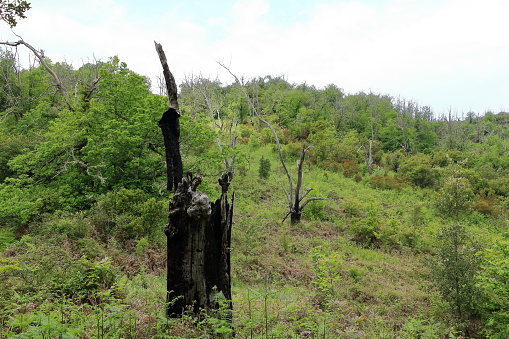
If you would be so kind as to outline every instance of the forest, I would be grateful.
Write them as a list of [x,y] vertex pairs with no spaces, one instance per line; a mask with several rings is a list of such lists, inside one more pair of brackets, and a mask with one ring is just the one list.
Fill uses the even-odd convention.
[[[0,49],[0,338],[225,338],[234,335],[238,338],[509,338],[509,241],[508,237],[509,175],[509,114],[505,112],[473,112],[440,115],[412,100],[379,93],[346,93],[334,83],[320,89],[307,83],[293,84],[281,76],[262,76],[226,85],[217,80],[191,75],[179,84],[181,139],[180,149],[185,172],[198,173],[204,178],[199,189],[215,200],[221,193],[217,178],[230,164],[233,174],[230,190],[235,193],[231,251],[233,322],[221,312],[199,316],[186,312],[176,319],[166,317],[166,239],[163,231],[172,194],[166,190],[165,150],[158,122],[169,103],[162,86],[135,72],[117,57],[75,67],[46,58],[25,69],[18,64],[13,48]],[[315,200],[304,206],[300,222],[290,222],[285,194],[287,180],[272,131],[257,118],[257,113],[274,128],[285,163],[294,179],[303,147],[310,147],[302,164],[303,192]]]

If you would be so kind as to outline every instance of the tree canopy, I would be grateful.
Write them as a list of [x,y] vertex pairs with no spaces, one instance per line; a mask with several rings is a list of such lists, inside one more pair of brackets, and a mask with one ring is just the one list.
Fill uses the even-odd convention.
[[2,0],[0,3],[0,19],[8,24],[11,28],[16,26],[19,19],[26,18],[25,13],[27,11],[31,8],[31,4],[29,2],[22,0]]

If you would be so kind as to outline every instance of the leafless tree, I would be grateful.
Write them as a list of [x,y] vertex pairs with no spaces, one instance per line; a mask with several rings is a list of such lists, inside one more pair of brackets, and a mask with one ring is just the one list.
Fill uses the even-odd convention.
[[303,209],[309,202],[317,200],[326,200],[326,198],[320,197],[311,197],[302,203],[302,200],[314,189],[310,188],[306,189],[304,193],[301,191],[302,187],[303,173],[303,165],[306,153],[311,146],[303,146],[297,168],[298,172],[296,186],[294,191],[292,177],[285,163],[282,153],[279,139],[275,130],[272,125],[261,116],[246,91],[244,83],[231,71],[229,67],[219,61],[218,64],[222,67],[234,78],[247,100],[254,114],[255,114],[259,121],[266,125],[271,131],[274,137],[276,144],[278,153],[282,167],[286,175],[288,182],[288,189],[280,183],[287,199],[289,211],[282,221],[284,222],[289,215],[290,217],[290,223],[294,224],[300,221]]
[[[213,129],[216,134],[216,144],[220,152],[222,161],[226,171],[233,172],[233,166],[235,161],[236,155],[235,149],[237,141],[237,134],[236,132],[237,122],[234,118],[227,121],[222,115],[222,108],[224,104],[223,98],[222,98],[215,92],[213,87],[216,82],[205,79],[200,76],[198,77],[191,77],[186,79],[187,86],[198,93],[198,96],[203,99],[202,105],[206,107],[207,114],[211,120]],[[225,152],[223,146],[230,150],[232,152]],[[222,139],[227,141],[225,146],[222,142]]]

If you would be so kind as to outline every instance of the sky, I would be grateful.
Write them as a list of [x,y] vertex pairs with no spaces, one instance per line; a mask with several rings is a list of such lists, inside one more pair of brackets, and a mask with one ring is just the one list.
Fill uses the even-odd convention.
[[186,77],[195,76],[218,78],[225,84],[234,80],[217,62],[227,64],[235,74],[247,78],[269,75],[283,76],[291,83],[305,83],[321,88],[333,83],[350,95],[360,91],[377,93],[414,101],[423,106],[430,106],[437,118],[450,112],[460,117],[470,111],[477,113],[509,111],[509,1],[505,0],[217,0],[153,0],[149,1],[119,0],[46,0],[32,1],[32,8],[11,32],[6,23],[0,23],[0,41],[19,41],[15,33],[36,48],[42,49],[53,62],[65,61],[78,68],[84,63],[96,60],[106,61],[116,55],[137,73],[155,79],[163,73],[153,42],[162,43],[170,67],[178,82]]

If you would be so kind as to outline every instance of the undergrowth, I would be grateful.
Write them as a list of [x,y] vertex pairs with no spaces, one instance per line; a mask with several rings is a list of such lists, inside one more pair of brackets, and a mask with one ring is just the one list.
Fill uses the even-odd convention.
[[[304,186],[313,188],[315,196],[327,197],[325,201],[311,202],[304,211],[303,221],[294,226],[281,222],[287,211],[283,192],[278,181],[285,185],[285,174],[277,166],[268,178],[259,177],[258,159],[241,173],[236,173],[231,189],[236,194],[232,246],[233,323],[236,338],[448,338],[457,336],[457,323],[433,283],[430,261],[438,246],[435,237],[443,221],[434,211],[435,195],[432,190],[399,183],[397,189],[388,188],[390,180],[381,185],[366,173],[358,180],[313,166],[305,167]],[[139,191],[125,189],[104,195],[90,211],[77,213],[64,212],[39,219],[17,241],[11,232],[4,230],[0,233],[0,338],[225,338],[231,335],[227,310],[220,310],[213,316],[194,317],[184,311],[179,319],[170,319],[165,316],[166,262],[163,230],[167,200],[156,200]],[[466,225],[474,234],[495,227],[486,216],[476,213]],[[279,162],[268,146],[253,151],[254,160],[263,156],[275,165]]]

